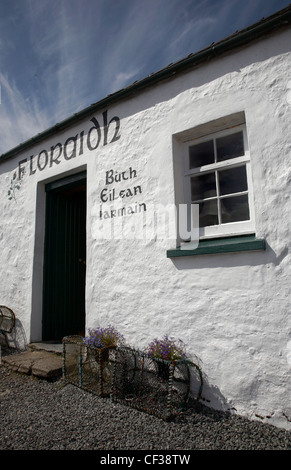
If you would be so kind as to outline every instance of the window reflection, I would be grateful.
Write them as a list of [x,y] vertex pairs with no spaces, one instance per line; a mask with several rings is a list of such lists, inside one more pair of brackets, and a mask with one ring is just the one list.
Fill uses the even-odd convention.
[[249,220],[250,216],[249,217],[248,195],[244,195],[242,196],[237,196],[221,199],[221,222],[224,223],[236,222],[238,221]]
[[219,222],[218,216],[218,212],[217,199],[212,199],[214,200],[207,201],[200,203],[199,204],[199,226],[201,227],[205,227],[211,225],[217,225]]
[[246,169],[245,165],[242,166],[224,170],[218,171],[219,177],[219,194],[222,195],[230,194],[240,192],[247,191],[247,180]]
[[214,163],[214,144],[212,140],[210,141],[204,142],[190,147],[189,150],[189,161],[190,169],[196,168],[205,165],[209,164]]
[[216,173],[212,172],[201,175],[196,176],[191,178],[191,191],[192,201],[195,201],[211,197],[215,197],[217,195],[216,186],[215,174]]
[[244,155],[244,150],[243,133],[241,130],[240,132],[219,138],[216,140],[217,152],[217,160],[218,162],[237,157]]

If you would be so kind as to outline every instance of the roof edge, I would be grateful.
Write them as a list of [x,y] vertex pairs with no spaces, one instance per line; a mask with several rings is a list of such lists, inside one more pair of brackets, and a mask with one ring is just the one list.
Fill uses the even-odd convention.
[[185,58],[162,69],[132,84],[127,87],[107,96],[99,101],[89,106],[29,139],[18,145],[0,156],[0,161],[8,159],[26,149],[52,135],[71,126],[76,122],[81,120],[99,110],[111,105],[161,81],[172,77],[180,73],[234,49],[245,45],[263,36],[271,33],[275,30],[290,24],[291,16],[291,3],[289,6],[281,10],[266,18],[264,18],[248,27],[233,34],[195,53],[191,54]]

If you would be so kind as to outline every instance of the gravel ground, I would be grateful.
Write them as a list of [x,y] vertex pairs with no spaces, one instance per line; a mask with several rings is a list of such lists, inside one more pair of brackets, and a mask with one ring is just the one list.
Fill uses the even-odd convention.
[[214,411],[202,405],[188,410],[171,422],[166,422],[152,415],[129,408],[122,404],[113,403],[108,399],[99,397],[69,384],[65,384],[62,379],[53,382],[49,382],[13,372],[0,365],[0,450],[131,450],[177,450],[291,450],[291,432],[237,416]]

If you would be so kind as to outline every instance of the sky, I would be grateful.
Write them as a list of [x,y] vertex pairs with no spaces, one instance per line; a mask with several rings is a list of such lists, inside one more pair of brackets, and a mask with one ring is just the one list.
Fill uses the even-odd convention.
[[289,0],[7,0],[0,0],[0,155],[114,92],[119,90],[155,72],[232,34],[289,5]]

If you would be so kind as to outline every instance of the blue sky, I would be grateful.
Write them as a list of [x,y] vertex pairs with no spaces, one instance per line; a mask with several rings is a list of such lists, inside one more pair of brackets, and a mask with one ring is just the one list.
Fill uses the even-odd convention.
[[24,141],[110,94],[199,50],[287,6],[291,0],[101,0],[0,0],[0,155]]

